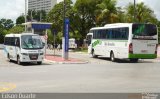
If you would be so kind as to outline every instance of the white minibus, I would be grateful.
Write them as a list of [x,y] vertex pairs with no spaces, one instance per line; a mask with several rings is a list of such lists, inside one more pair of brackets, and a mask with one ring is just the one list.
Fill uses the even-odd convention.
[[37,64],[41,65],[44,58],[44,44],[43,44],[41,39],[39,35],[31,33],[23,33],[21,34],[7,34],[5,37],[4,46],[4,50],[5,54],[9,61],[12,60],[17,61],[18,64],[20,64],[24,62],[37,62]]

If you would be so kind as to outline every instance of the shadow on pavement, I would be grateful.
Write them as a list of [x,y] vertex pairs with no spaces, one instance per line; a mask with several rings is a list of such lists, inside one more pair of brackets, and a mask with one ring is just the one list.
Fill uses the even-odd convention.
[[[140,63],[155,63],[151,60],[139,59],[139,61],[137,62],[132,62],[128,59],[116,59],[116,61],[112,63],[137,63],[135,64]],[[96,59],[110,61],[111,62],[110,58],[102,57],[97,57],[99,58],[94,58]]]
[[[50,65],[52,64],[45,63],[41,63],[43,64],[39,65],[35,62],[27,63],[28,62],[23,63],[20,65],[17,64],[17,62],[12,60],[11,59],[10,63],[16,64],[19,66],[39,66]],[[9,61],[8,60],[8,62],[9,62]]]

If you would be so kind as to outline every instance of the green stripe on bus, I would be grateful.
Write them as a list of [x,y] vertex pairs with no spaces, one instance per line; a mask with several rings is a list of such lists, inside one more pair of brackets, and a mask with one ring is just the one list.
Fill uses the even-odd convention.
[[129,54],[129,58],[137,58],[148,59],[152,59],[157,58],[157,54]]

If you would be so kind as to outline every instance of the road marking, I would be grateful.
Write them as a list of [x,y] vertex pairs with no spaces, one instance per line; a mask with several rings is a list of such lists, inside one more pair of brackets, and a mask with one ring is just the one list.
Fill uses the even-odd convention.
[[12,83],[4,82],[0,82],[0,93],[3,92],[9,91],[15,89],[16,87],[16,85]]

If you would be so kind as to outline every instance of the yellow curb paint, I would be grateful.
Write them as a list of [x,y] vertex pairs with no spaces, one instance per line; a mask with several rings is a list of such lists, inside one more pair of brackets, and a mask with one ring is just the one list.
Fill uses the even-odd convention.
[[4,82],[0,82],[0,92],[4,92],[12,90],[16,88],[16,85],[12,83]]

